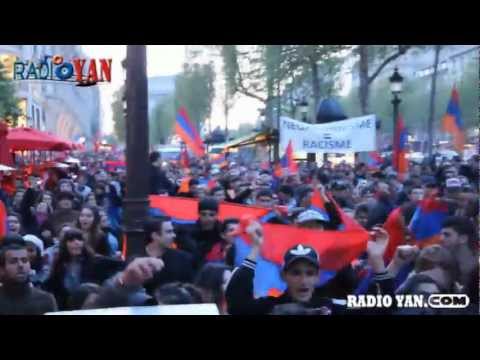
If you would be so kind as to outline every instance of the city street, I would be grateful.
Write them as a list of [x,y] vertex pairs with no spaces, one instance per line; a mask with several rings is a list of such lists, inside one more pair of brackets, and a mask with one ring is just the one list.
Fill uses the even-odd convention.
[[478,121],[479,45],[0,45],[0,315],[183,315],[479,315],[479,134]]

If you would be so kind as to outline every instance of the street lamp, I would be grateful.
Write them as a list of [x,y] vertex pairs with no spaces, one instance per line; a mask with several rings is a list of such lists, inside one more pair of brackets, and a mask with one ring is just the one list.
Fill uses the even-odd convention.
[[389,78],[390,82],[390,87],[393,97],[392,101],[393,107],[393,118],[394,132],[394,136],[397,126],[397,122],[399,111],[399,104],[402,102],[398,95],[402,92],[403,88],[403,77],[399,74],[397,66],[395,67],[393,75]]
[[[303,122],[308,122],[307,116],[308,114],[309,105],[306,99],[304,97],[303,99],[299,104],[298,102],[298,107],[299,107]],[[314,153],[307,153],[307,163],[315,163],[316,161],[316,154]]]
[[143,224],[148,214],[149,202],[148,198],[149,188],[149,161],[148,112],[148,95],[146,53],[146,45],[127,45],[127,61],[123,63],[126,67],[126,81],[125,92],[126,108],[124,107],[126,114],[126,153],[127,173],[126,196],[123,203],[124,207],[124,232],[127,237],[127,255],[138,255],[143,252],[144,240]]

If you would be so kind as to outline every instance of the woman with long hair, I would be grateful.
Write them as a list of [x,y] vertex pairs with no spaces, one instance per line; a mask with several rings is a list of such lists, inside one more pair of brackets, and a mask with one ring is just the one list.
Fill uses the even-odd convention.
[[59,309],[63,310],[67,308],[69,296],[84,283],[92,283],[101,284],[107,279],[122,269],[124,265],[122,261],[110,259],[105,257],[94,255],[87,246],[83,232],[78,229],[70,228],[64,232],[63,236],[60,240],[59,251],[49,276],[44,285],[44,289],[52,293],[56,298]]
[[83,233],[86,243],[86,247],[90,249],[94,253],[105,256],[113,256],[116,254],[112,250],[108,240],[107,234],[104,233],[101,228],[101,217],[98,208],[87,205],[82,207],[82,208],[79,216],[76,225]]

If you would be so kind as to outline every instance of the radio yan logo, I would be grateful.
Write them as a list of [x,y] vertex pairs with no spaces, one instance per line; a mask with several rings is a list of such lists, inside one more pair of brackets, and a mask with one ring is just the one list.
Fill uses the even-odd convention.
[[347,307],[352,308],[389,308],[394,305],[399,308],[435,308],[459,309],[468,307],[470,303],[470,300],[468,296],[464,294],[430,294],[427,299],[424,295],[414,294],[396,294],[395,296],[387,295],[378,295],[369,294],[365,295],[347,295]]
[[111,67],[112,59],[97,59],[85,59],[75,58],[70,61],[65,61],[63,57],[59,55],[51,56],[46,55],[38,64],[33,61],[21,61],[17,60],[14,64],[13,75],[13,80],[43,80],[69,82],[74,82],[78,86],[92,86],[104,82],[111,82]]

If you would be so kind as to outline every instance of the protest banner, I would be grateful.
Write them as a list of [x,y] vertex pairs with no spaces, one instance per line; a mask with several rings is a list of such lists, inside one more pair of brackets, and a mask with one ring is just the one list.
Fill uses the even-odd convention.
[[189,304],[187,305],[171,305],[149,306],[119,307],[115,308],[95,309],[71,311],[66,311],[46,313],[45,315],[219,315],[218,307],[214,304]]
[[280,117],[280,148],[286,148],[290,140],[296,152],[319,153],[348,153],[370,151],[376,150],[376,122],[375,115],[368,115],[366,116],[358,117],[326,124],[310,124],[298,121],[285,117]]

